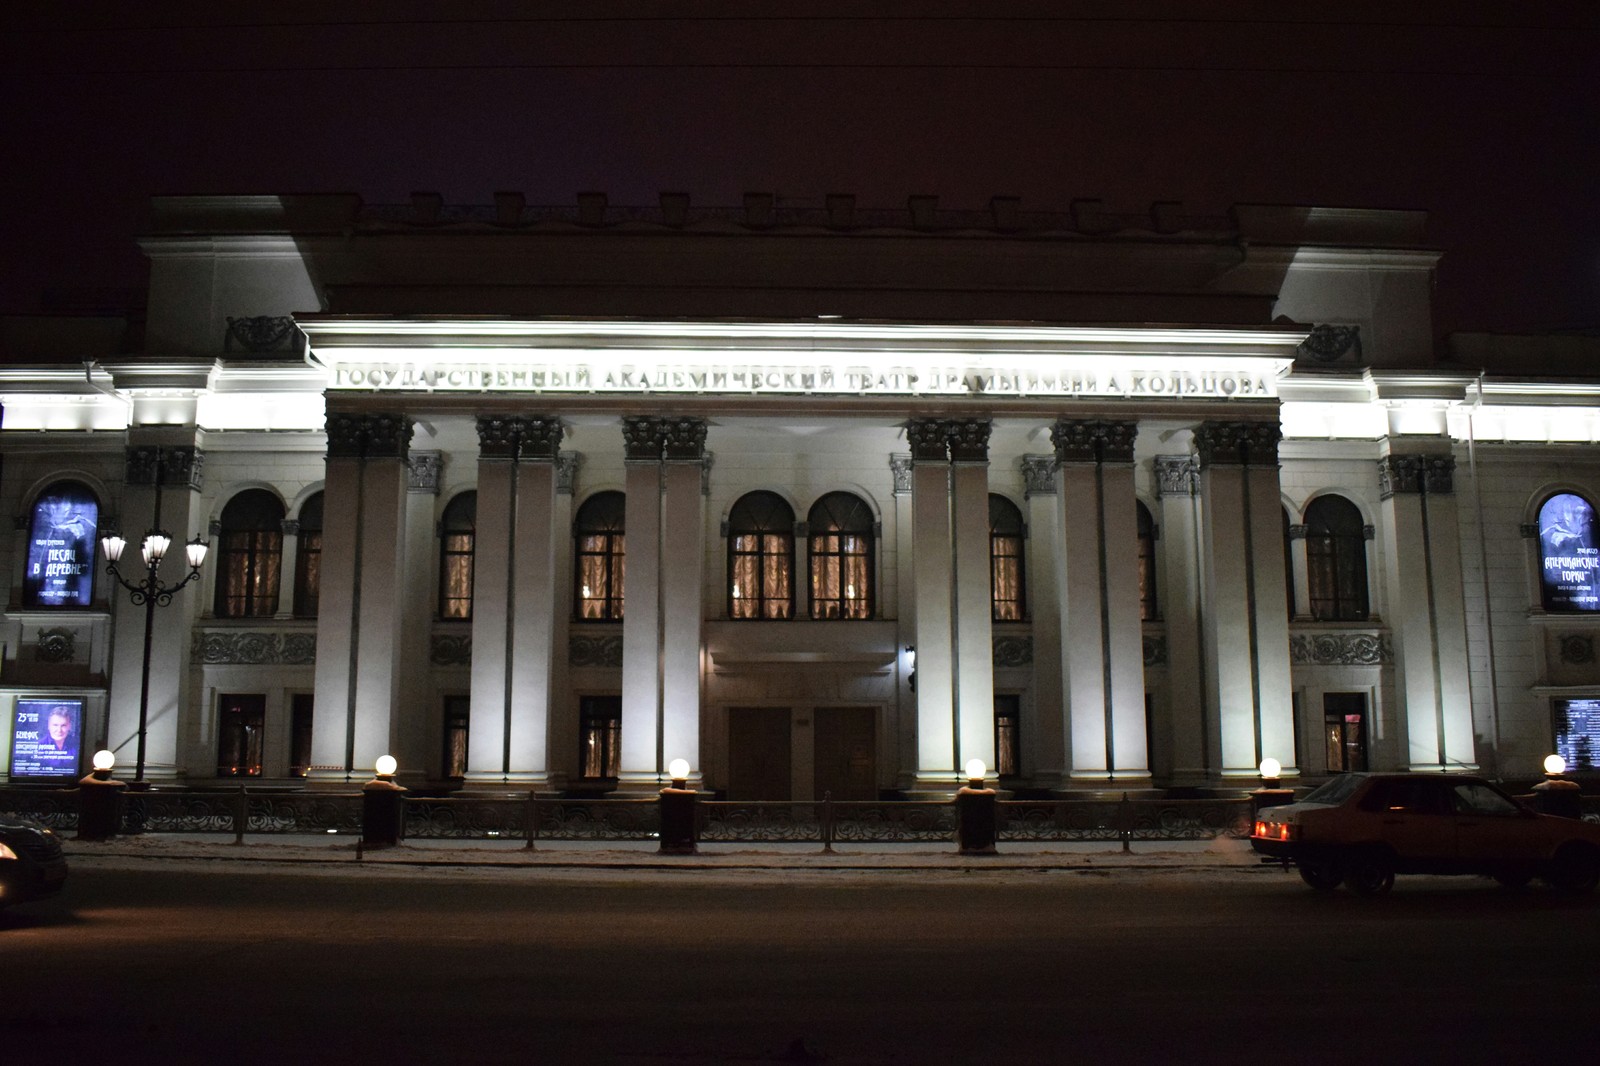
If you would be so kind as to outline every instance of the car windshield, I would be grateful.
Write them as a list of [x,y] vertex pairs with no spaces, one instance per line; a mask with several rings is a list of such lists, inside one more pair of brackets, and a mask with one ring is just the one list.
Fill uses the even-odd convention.
[[1306,802],[1336,805],[1344,803],[1356,790],[1364,779],[1360,776],[1347,774],[1336,777],[1320,786],[1303,798],[1300,802]]

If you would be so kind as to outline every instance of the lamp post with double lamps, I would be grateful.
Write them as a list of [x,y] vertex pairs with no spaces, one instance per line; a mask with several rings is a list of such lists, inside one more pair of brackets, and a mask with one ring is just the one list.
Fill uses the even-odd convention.
[[143,782],[144,776],[153,632],[156,607],[168,605],[176,593],[197,578],[210,544],[197,536],[185,546],[190,573],[176,584],[166,585],[159,577],[160,565],[172,542],[171,534],[153,528],[144,537],[140,551],[147,571],[142,580],[134,582],[123,576],[118,566],[127,542],[115,533],[102,537],[102,548],[107,559],[108,571],[130,594],[134,606],[145,606],[145,624],[136,754],[135,782]]

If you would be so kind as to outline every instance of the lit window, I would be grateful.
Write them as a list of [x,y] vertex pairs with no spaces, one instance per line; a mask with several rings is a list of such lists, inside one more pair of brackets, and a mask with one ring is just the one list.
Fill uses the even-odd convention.
[[989,497],[989,518],[991,549],[991,597],[992,619],[996,621],[1021,621],[1024,617],[1024,558],[1023,554],[1024,526],[1020,510],[1003,496],[992,493]]
[[297,693],[292,696],[291,711],[291,736],[290,776],[303,778],[308,776],[311,763],[313,730],[314,695],[310,693]]
[[872,512],[861,499],[850,493],[837,492],[825,495],[813,506],[808,516],[811,589],[811,617],[815,619],[869,619],[873,617],[874,549],[874,520]]
[[323,508],[323,494],[319,492],[308,499],[301,507],[298,523],[294,612],[297,618],[314,618],[318,616],[320,589],[320,561],[322,542]]
[[1546,611],[1571,612],[1600,610],[1600,552],[1597,548],[1594,527],[1595,511],[1588,501],[1576,494],[1562,493],[1551,496],[1540,508],[1538,518],[1540,551],[1542,603]]
[[1136,501],[1136,524],[1138,547],[1138,569],[1141,621],[1156,621],[1159,617],[1159,608],[1157,596],[1155,542],[1155,525],[1148,509],[1142,502]]
[[794,512],[776,493],[759,491],[742,496],[731,509],[728,521],[729,617],[733,619],[789,619],[793,613]]
[[219,617],[271,617],[278,609],[284,510],[281,502],[271,491],[253,489],[238,493],[224,508],[221,515],[217,554],[218,563],[214,612]]
[[474,566],[476,493],[469,491],[457,495],[446,508],[440,524],[440,574],[439,611],[441,619],[471,619]]
[[88,608],[92,605],[99,508],[98,499],[88,487],[76,481],[61,481],[51,485],[38,496],[32,510],[22,597],[24,606]]
[[624,608],[625,557],[625,495],[619,491],[599,492],[588,499],[579,510],[574,524],[575,544],[575,616],[580,621],[622,621]]
[[444,697],[442,759],[442,776],[447,779],[462,779],[467,771],[470,716],[470,697],[461,695]]
[[1312,618],[1322,621],[1366,620],[1369,612],[1367,578],[1366,542],[1362,516],[1353,503],[1337,495],[1324,495],[1313,501],[1306,509],[1306,530],[1309,598]]
[[994,699],[996,774],[1003,778],[1015,776],[1021,774],[1020,753],[1020,696],[1013,694],[995,694]]
[[257,694],[244,695],[223,695],[219,698],[218,759],[217,776],[222,777],[259,777],[262,772],[262,744],[264,732],[265,696]]
[[580,755],[581,777],[588,779],[614,779],[619,775],[620,761],[621,696],[587,696],[580,699]]

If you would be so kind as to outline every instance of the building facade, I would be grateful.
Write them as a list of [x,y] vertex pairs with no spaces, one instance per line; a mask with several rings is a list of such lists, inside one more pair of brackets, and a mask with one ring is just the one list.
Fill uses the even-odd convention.
[[[659,787],[668,761],[685,757],[698,784],[737,799],[859,798],[950,791],[975,757],[1002,786],[1019,792],[1250,785],[1267,757],[1297,780],[1364,768],[1470,768],[1526,778],[1556,749],[1586,771],[1600,732],[1594,503],[1600,499],[1600,385],[1564,375],[1569,340],[1475,337],[1436,353],[1428,308],[1434,265],[1419,213],[1239,206],[1226,218],[1190,218],[1172,204],[1129,218],[1081,201],[1069,212],[948,212],[917,196],[900,212],[860,212],[847,196],[799,207],[752,195],[739,210],[700,210],[671,195],[647,211],[581,196],[576,209],[450,207],[427,195],[399,208],[331,196],[160,199],[145,239],[152,278],[142,344],[34,340],[40,323],[7,329],[0,495],[17,519],[0,565],[9,582],[0,688],[13,782],[80,775],[94,749],[113,749],[123,776],[208,787],[221,780],[342,789],[390,753],[416,787],[607,792]],[[116,529],[130,542],[121,573],[140,578],[139,544],[151,528],[211,544],[198,576],[162,606],[138,606],[109,574],[97,540]],[[171,585],[190,573],[175,545],[158,572]]]

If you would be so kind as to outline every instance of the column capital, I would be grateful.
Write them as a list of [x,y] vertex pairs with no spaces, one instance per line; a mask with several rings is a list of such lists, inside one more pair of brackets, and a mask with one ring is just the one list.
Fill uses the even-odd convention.
[[948,422],[946,426],[950,459],[954,462],[988,462],[988,444],[992,429],[992,422],[986,419],[966,419]]
[[659,461],[662,456],[663,445],[660,420],[649,416],[628,416],[623,418],[624,457],[626,462]]
[[707,423],[704,419],[685,417],[675,417],[661,420],[659,424],[663,456],[666,461],[702,462],[706,456]]
[[1055,456],[1039,455],[1025,455],[1020,458],[1020,465],[1025,487],[1025,500],[1037,495],[1056,495],[1056,486],[1054,476],[1056,461]]
[[522,459],[551,462],[556,461],[564,429],[559,419],[545,416],[531,416],[516,420],[519,440],[519,454]]
[[364,449],[365,439],[364,416],[348,413],[330,412],[326,415],[327,458],[361,458]]
[[1450,455],[1413,454],[1384,456],[1378,460],[1380,498],[1388,499],[1397,494],[1453,494],[1453,474],[1455,459]]
[[1201,467],[1229,465],[1261,466],[1276,465],[1278,445],[1282,437],[1281,427],[1275,422],[1239,422],[1207,421],[1196,427],[1194,434],[1196,449]]
[[1158,455],[1154,459],[1158,497],[1163,498],[1174,496],[1194,496],[1198,489],[1198,466],[1194,457],[1186,455]]
[[442,453],[438,451],[411,452],[409,460],[408,492],[412,493],[437,495],[440,489],[442,466]]
[[947,461],[949,454],[949,435],[947,423],[940,419],[924,419],[909,420],[905,427],[913,463]]
[[573,452],[558,452],[556,459],[556,490],[558,494],[573,495],[575,487],[577,472],[582,460],[581,453]]
[[497,460],[511,460],[515,458],[519,440],[518,419],[495,416],[487,416],[476,419],[476,427],[480,445],[480,459]]
[[1288,527],[1288,536],[1290,540],[1303,540],[1307,538],[1308,534],[1308,527],[1304,524],[1290,524]]
[[125,482],[130,485],[158,486],[165,488],[187,488],[198,492],[203,486],[204,453],[195,446],[138,445],[127,448],[125,454]]
[[1137,430],[1137,422],[1075,419],[1059,419],[1052,428],[1051,437],[1056,449],[1057,463],[1131,463]]
[[412,421],[403,415],[386,413],[367,416],[365,456],[369,458],[392,458],[407,459],[414,428]]
[[908,495],[912,493],[912,482],[911,475],[912,459],[909,454],[891,454],[889,461],[893,482],[892,494],[897,496]]

